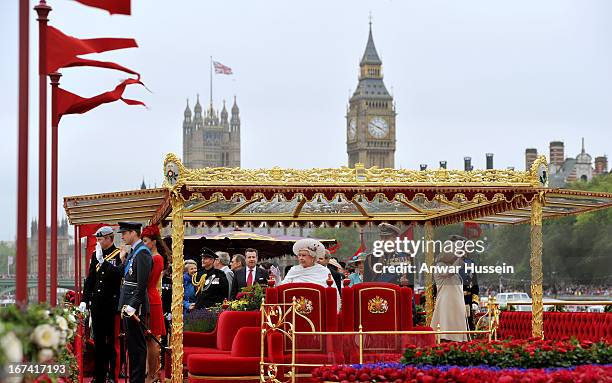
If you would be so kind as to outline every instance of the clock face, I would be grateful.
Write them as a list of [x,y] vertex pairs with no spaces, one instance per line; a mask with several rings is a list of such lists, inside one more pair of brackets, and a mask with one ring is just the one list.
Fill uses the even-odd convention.
[[349,122],[348,131],[348,136],[349,140],[354,140],[356,137],[356,129],[357,131],[356,121],[355,119],[351,119]]
[[383,138],[387,136],[389,132],[389,127],[387,122],[384,118],[380,117],[375,117],[370,120],[368,126],[368,130],[371,136],[375,138]]

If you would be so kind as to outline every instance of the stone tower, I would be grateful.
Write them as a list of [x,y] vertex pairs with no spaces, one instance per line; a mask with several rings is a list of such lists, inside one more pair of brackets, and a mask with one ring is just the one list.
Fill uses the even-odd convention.
[[372,25],[370,21],[369,35],[365,51],[360,63],[360,69],[358,85],[350,99],[346,118],[348,166],[353,168],[356,163],[363,163],[366,167],[377,166],[381,168],[393,168],[396,143],[396,113],[393,98],[387,90],[383,81],[382,63],[375,46],[372,33]]
[[183,129],[183,160],[186,167],[191,168],[218,167],[240,167],[240,126],[239,109],[235,99],[229,116],[224,100],[222,110],[218,113],[211,102],[205,114],[200,103],[198,94],[192,117],[188,102],[184,112]]

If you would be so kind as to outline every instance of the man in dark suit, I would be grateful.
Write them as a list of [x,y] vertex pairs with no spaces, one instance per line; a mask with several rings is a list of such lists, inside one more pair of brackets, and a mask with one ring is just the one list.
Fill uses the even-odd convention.
[[257,249],[249,248],[245,250],[246,265],[247,266],[234,272],[235,280],[233,284],[233,290],[232,297],[236,297],[237,293],[241,291],[242,288],[250,286],[257,283],[259,284],[266,285],[269,278],[269,273],[264,269],[257,266],[258,258],[258,254]]
[[129,363],[129,375],[131,383],[143,383],[145,379],[147,351],[145,335],[141,326],[133,316],[137,314],[140,320],[144,321],[149,311],[149,306],[147,290],[147,286],[152,266],[152,259],[150,251],[140,238],[141,223],[132,222],[119,222],[119,231],[126,246],[122,247],[121,256],[124,261],[122,265],[122,272],[123,278],[119,302],[119,306],[126,325],[126,335]]
[[209,308],[218,303],[222,303],[228,297],[229,285],[225,272],[214,267],[215,260],[218,258],[218,254],[204,246],[201,251],[202,269],[198,271],[195,279],[196,297],[196,301],[194,305],[194,309]]
[[339,272],[337,267],[330,264],[331,254],[329,250],[325,249],[325,254],[317,259],[318,263],[328,268],[331,274],[337,288],[341,295],[342,281],[344,278],[343,274]]
[[118,378],[118,369],[117,356],[119,352],[118,347],[118,335],[119,329],[115,322],[118,317],[118,304],[122,274],[120,270],[121,261],[120,256],[120,250],[114,246],[114,230],[109,226],[104,226],[96,231],[95,235],[97,243],[95,251],[92,255],[88,275],[85,281],[82,301],[79,308],[83,313],[88,307],[91,311],[92,324],[94,339],[94,361],[95,365],[94,383],[105,383],[108,376],[108,382],[115,382]]

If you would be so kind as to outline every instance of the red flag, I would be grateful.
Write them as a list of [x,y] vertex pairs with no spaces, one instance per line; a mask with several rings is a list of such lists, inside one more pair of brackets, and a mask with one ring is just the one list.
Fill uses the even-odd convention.
[[131,0],[75,0],[84,5],[106,10],[111,14],[116,14],[131,15],[131,8],[130,4]]
[[65,34],[59,30],[51,26],[47,26],[47,72],[52,73],[61,68],[77,66],[94,66],[115,69],[139,76],[137,72],[115,63],[86,59],[76,56],[93,53],[99,53],[114,50],[136,47],[138,46],[135,40],[130,38],[107,38],[79,39]]
[[57,101],[57,114],[55,123],[57,124],[62,116],[68,114],[82,114],[100,105],[120,100],[129,105],[145,105],[142,101],[127,99],[121,97],[127,85],[134,84],[142,84],[138,79],[126,79],[111,91],[106,92],[90,98],[84,98],[60,88],[58,88]]
[[340,249],[341,245],[341,243],[339,242],[332,246],[326,249],[331,253],[329,254],[334,254]]
[[361,253],[365,251],[365,248],[363,244],[361,244],[354,254],[353,257],[355,257],[359,255]]
[[479,224],[475,222],[464,222],[464,237],[471,240],[472,239],[476,239],[480,237],[482,233],[482,231]]

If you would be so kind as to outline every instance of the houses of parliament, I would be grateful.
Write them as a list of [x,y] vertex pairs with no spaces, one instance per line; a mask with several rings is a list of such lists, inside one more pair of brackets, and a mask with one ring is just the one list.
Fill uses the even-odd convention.
[[[382,62],[375,46],[370,22],[369,33],[364,54],[359,64],[358,86],[350,98],[346,116],[346,144],[349,167],[354,167],[356,163],[362,163],[367,167],[393,168],[396,145],[396,114],[394,102],[383,81]],[[184,112],[183,129],[183,162],[187,168],[220,167],[241,167],[241,145],[240,136],[241,126],[239,112],[235,96],[230,117],[224,103],[220,112],[214,109],[212,101],[204,114],[198,96],[192,113],[188,102]]]

